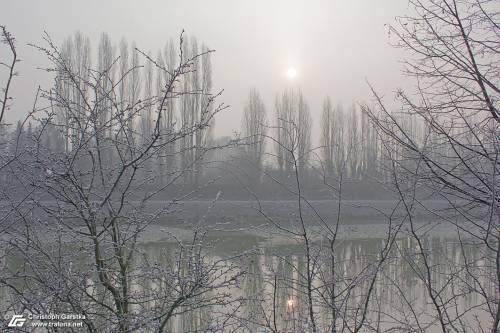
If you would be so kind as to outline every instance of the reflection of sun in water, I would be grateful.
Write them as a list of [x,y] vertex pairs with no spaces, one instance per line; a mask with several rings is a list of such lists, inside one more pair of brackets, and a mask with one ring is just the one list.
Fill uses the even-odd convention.
[[288,79],[292,80],[297,76],[297,72],[295,68],[293,67],[289,67],[286,74],[288,78]]

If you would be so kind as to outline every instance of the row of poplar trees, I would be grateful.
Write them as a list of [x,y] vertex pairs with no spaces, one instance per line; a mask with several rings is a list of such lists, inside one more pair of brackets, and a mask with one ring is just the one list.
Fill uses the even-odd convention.
[[[179,84],[178,90],[186,93],[173,97],[163,110],[162,121],[163,130],[174,132],[180,129],[194,127],[206,111],[212,91],[212,70],[210,53],[205,45],[199,46],[195,37],[184,37],[179,50],[179,43],[169,40],[156,56],[138,50],[134,42],[130,46],[123,38],[117,46],[106,33],[101,35],[94,61],[90,40],[79,31],[65,40],[60,48],[60,55],[63,65],[70,67],[75,77],[55,77],[55,90],[74,106],[54,108],[55,116],[63,131],[47,128],[44,136],[47,144],[55,149],[69,152],[78,140],[78,130],[72,131],[73,125],[80,109],[82,118],[85,111],[85,96],[94,95],[101,123],[105,123],[117,114],[122,115],[128,124],[127,129],[135,133],[129,137],[142,138],[145,143],[153,132],[157,110],[154,100],[162,95],[172,72],[179,64],[181,53],[184,60],[193,58],[191,70]],[[268,120],[266,107],[258,90],[252,89],[248,97],[242,116],[241,133],[243,139],[242,152],[255,170],[272,169],[285,175],[298,168],[302,173],[315,168],[328,176],[342,176],[354,180],[383,176],[385,163],[390,160],[384,153],[384,145],[392,144],[376,133],[367,116],[354,103],[346,111],[341,104],[334,106],[329,96],[324,99],[319,128],[319,144],[313,147],[312,140],[313,121],[308,103],[300,89],[287,89],[275,97],[273,121]],[[211,126],[184,135],[176,146],[166,144],[163,152],[159,152],[155,162],[147,166],[148,172],[157,172],[162,180],[176,170],[183,170],[185,183],[199,184],[203,171],[202,157],[213,144],[214,123],[212,119]],[[407,119],[409,132],[416,135],[425,131],[411,119]],[[103,135],[109,138],[125,134],[110,126]],[[82,87],[89,89],[84,81],[98,81],[95,91],[81,91]],[[115,106],[112,99],[103,97],[111,91],[117,95]],[[135,113],[134,106],[141,107],[140,113]],[[105,74],[100,81],[95,76]],[[254,175],[260,178],[262,174],[258,172]],[[202,92],[202,94],[192,94],[188,92]],[[109,158],[114,159],[111,152]]]
[[[272,120],[268,119],[266,107],[259,92],[254,88],[249,94],[242,117],[241,132],[246,144],[242,150],[248,161],[262,169],[275,169],[283,175],[288,175],[297,168],[302,172],[315,169],[322,175],[337,177],[341,175],[346,179],[361,180],[377,177],[391,177],[386,170],[387,165],[394,156],[386,156],[384,146],[395,145],[389,138],[384,138],[383,133],[377,133],[368,116],[354,102],[347,110],[340,104],[334,105],[328,95],[323,102],[319,130],[319,144],[312,146],[312,119],[310,109],[301,89],[288,89],[275,97],[274,116]],[[415,137],[417,141],[421,141],[425,130],[422,125],[409,116],[405,116],[404,123],[409,136]],[[398,159],[406,159],[402,151]]]
[[[55,88],[58,94],[63,95],[75,105],[71,108],[63,107],[54,110],[58,124],[64,124],[65,134],[55,130],[45,137],[53,148],[69,151],[78,140],[78,131],[72,132],[72,122],[75,118],[75,110],[85,110],[83,95],[95,98],[101,125],[105,123],[117,114],[123,116],[127,123],[126,130],[135,132],[130,137],[147,139],[153,133],[157,112],[163,112],[160,125],[163,131],[175,132],[183,129],[194,128],[206,111],[212,89],[212,69],[209,49],[204,44],[200,45],[195,37],[183,36],[180,50],[178,41],[169,40],[155,56],[138,50],[134,41],[130,46],[124,38],[116,45],[107,33],[102,34],[97,49],[95,61],[92,56],[92,49],[90,39],[77,31],[73,36],[66,38],[59,50],[63,65],[69,66],[75,75],[71,78],[58,76],[55,80]],[[163,177],[174,174],[176,170],[183,170],[185,182],[197,183],[203,172],[201,157],[213,139],[213,119],[212,126],[199,130],[185,131],[177,146],[166,145],[164,151],[159,152],[154,164],[147,166],[149,172],[158,172]],[[188,92],[171,98],[163,110],[158,111],[156,107],[173,72],[179,66],[181,53],[184,61],[192,58],[192,64],[188,73],[178,85],[174,91]],[[88,85],[79,84],[88,79],[99,82],[95,90],[82,92],[81,87],[88,89]],[[109,126],[103,135],[110,138],[117,135],[126,135],[126,133],[116,133],[120,130]],[[104,97],[111,92],[117,95],[115,99]],[[72,109],[72,114],[68,114],[68,109]],[[134,108],[141,108],[140,113]]]

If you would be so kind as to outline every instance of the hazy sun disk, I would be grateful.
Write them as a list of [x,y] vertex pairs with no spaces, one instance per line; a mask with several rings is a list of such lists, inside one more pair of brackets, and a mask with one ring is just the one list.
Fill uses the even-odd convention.
[[295,68],[294,67],[290,67],[290,69],[289,67],[286,74],[289,79],[293,79],[297,76],[297,72]]

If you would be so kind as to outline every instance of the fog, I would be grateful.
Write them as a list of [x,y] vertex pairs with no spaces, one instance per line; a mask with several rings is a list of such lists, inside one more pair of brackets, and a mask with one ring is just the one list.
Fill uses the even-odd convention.
[[[41,44],[44,30],[58,43],[78,30],[90,37],[94,62],[100,35],[107,32],[116,45],[122,37],[135,42],[139,48],[154,54],[171,38],[177,39],[183,29],[217,51],[212,59],[215,90],[224,89],[222,100],[231,108],[217,116],[216,136],[230,135],[240,130],[241,112],[251,88],[259,88],[270,115],[274,110],[274,97],[285,88],[293,86],[302,88],[314,119],[313,127],[317,130],[324,96],[330,95],[335,105],[340,102],[345,105],[371,100],[367,80],[374,84],[382,93],[389,95],[397,88],[407,85],[407,79],[402,78],[400,60],[402,53],[389,45],[390,40],[386,24],[394,23],[395,17],[409,12],[408,3],[397,0],[371,1],[367,0],[345,1],[266,0],[248,1],[218,0],[214,1],[95,1],[72,1],[56,0],[47,2],[21,0],[4,2],[0,14],[0,21],[15,34],[22,61],[18,67],[20,75],[11,90],[16,102],[13,111],[6,116],[9,121],[19,120],[32,106],[34,93],[38,85],[48,87],[52,84],[45,73],[35,69],[45,65],[44,55],[25,44]],[[289,66],[295,67],[299,75],[290,81],[285,74]],[[313,134],[316,141],[318,131],[314,129]]]
[[321,333],[408,332],[429,333],[500,332],[500,8],[498,0],[403,0],[305,1],[296,0],[132,1],[48,1],[4,0],[0,5],[0,331],[11,331],[155,333]]

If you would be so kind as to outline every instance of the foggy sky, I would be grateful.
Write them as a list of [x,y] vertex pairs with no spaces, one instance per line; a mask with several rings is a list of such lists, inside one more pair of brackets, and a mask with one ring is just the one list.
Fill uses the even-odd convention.
[[[25,44],[30,43],[41,44],[44,29],[59,45],[64,38],[78,30],[90,37],[94,61],[100,34],[106,31],[117,45],[123,36],[130,42],[135,41],[140,49],[151,50],[154,56],[170,37],[177,38],[183,29],[217,51],[212,58],[215,90],[225,89],[220,101],[230,105],[230,109],[217,116],[216,135],[231,135],[234,130],[239,131],[241,112],[250,89],[256,86],[264,98],[269,118],[274,114],[274,96],[286,87],[296,86],[301,88],[310,106],[314,121],[313,134],[316,139],[322,101],[326,95],[330,95],[334,103],[342,102],[345,108],[352,103],[371,100],[366,80],[374,84],[381,93],[388,95],[406,81],[401,77],[400,52],[389,45],[386,23],[393,23],[395,16],[404,14],[408,9],[407,2],[400,0],[236,0],[200,0],[192,1],[152,0],[134,1],[130,0],[82,1],[59,0],[43,1],[19,0],[3,0],[0,15],[0,22],[17,38],[18,52],[22,62],[19,66],[20,76],[14,83],[13,90],[15,104],[6,121],[16,121],[31,107],[37,86],[49,87],[51,83],[46,74],[35,69],[46,64],[44,56]],[[296,68],[298,75],[292,82],[284,75],[290,65]]]

